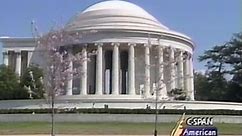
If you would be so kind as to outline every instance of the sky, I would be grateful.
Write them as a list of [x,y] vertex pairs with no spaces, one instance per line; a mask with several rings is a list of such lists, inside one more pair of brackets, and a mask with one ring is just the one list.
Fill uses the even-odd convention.
[[[160,21],[164,25],[171,29],[185,34],[192,38],[196,45],[194,55],[194,65],[196,70],[205,70],[204,63],[202,63],[197,61],[197,57],[203,54],[205,50],[211,49],[214,45],[220,45],[230,40],[231,36],[235,33],[241,32],[242,28],[242,0],[125,0],[135,4],[141,7]],[[104,0],[1,0],[0,5],[0,36],[19,37],[31,37],[31,21],[35,20],[39,32],[44,33],[48,32],[52,27],[64,25],[75,15],[91,5]],[[0,43],[0,53],[2,48]],[[2,59],[0,59],[0,63],[2,63]],[[2,58],[1,54],[0,58]]]

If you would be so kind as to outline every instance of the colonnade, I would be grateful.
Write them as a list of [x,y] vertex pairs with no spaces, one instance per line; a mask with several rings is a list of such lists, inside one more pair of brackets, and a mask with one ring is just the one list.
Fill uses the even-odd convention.
[[[128,60],[127,91],[125,95],[141,95],[136,90],[140,89],[136,87],[136,73],[135,68],[136,60],[136,56],[141,54],[135,54],[136,48],[143,48],[144,52],[144,89],[142,95],[147,98],[151,96],[152,92],[151,87],[151,66],[151,49],[155,47],[157,48],[158,55],[157,64],[159,66],[156,74],[158,75],[157,86],[160,89],[157,89],[158,93],[163,97],[167,97],[167,91],[177,88],[185,90],[190,99],[194,100],[193,69],[193,64],[191,54],[187,52],[182,50],[169,47],[161,46],[156,46],[148,44],[139,45],[128,43],[124,46],[127,46]],[[112,80],[111,85],[111,93],[108,95],[121,95],[120,86],[120,43],[111,43],[112,55],[112,69],[110,74]],[[104,95],[104,73],[103,75],[104,70],[103,63],[104,63],[103,56],[105,52],[104,44],[100,43],[96,43],[95,46],[96,50],[95,83],[95,95]],[[82,69],[82,73],[80,79],[80,95],[88,95],[88,65],[87,58],[88,60],[88,55],[87,45],[81,47],[82,49],[81,53],[82,53],[84,61],[83,61],[81,69]],[[15,64],[15,72],[19,75],[21,75],[22,59],[21,55],[22,51],[12,51],[12,53],[8,52],[3,52],[3,62],[5,65],[9,65],[9,58],[14,59]],[[73,80],[68,80],[66,87],[66,95],[73,95]],[[165,81],[164,76],[164,72],[165,67],[169,67],[169,82]],[[32,51],[27,51],[27,67],[30,63],[30,60],[32,55]],[[69,65],[70,72],[74,67],[71,61]],[[170,56],[168,60],[163,57],[166,55]],[[69,50],[69,53],[72,53],[72,50]],[[161,89],[165,87],[165,89]]]
[[[135,48],[144,48],[144,54],[145,62],[144,66],[145,71],[144,76],[144,92],[141,94],[148,98],[152,95],[151,84],[151,54],[151,48],[158,47],[158,65],[159,67],[157,72],[159,79],[157,82],[159,94],[163,97],[167,97],[167,91],[177,88],[187,91],[187,94],[193,101],[194,97],[193,90],[194,92],[193,85],[193,70],[192,59],[191,54],[185,51],[178,49],[168,47],[160,46],[154,46],[147,44],[139,45],[128,43],[125,45],[129,48],[127,49],[128,55],[128,71],[127,94],[124,95],[140,95],[136,90],[140,89],[135,87],[136,72],[135,69],[136,59]],[[112,66],[111,77],[112,81],[111,86],[111,93],[108,95],[121,95],[120,86],[120,43],[111,43],[112,51]],[[102,43],[95,43],[96,49],[96,66],[95,73],[96,71],[95,80],[95,91],[94,95],[106,95],[103,90],[104,86],[104,73],[103,75],[104,69],[103,64],[105,60],[103,60],[103,56],[105,49]],[[80,95],[88,95],[88,87],[87,83],[88,73],[88,64],[85,60],[82,65],[82,72],[80,87]],[[171,68],[169,69],[170,75],[169,80],[169,84],[165,84],[164,77],[164,67],[166,67],[168,66]],[[72,95],[72,80],[69,80],[68,83],[67,91],[66,95]],[[82,53],[85,59],[87,59],[87,46],[82,47]],[[167,52],[167,48],[169,51],[169,60],[165,64],[164,56]],[[166,89],[162,89],[166,85]]]
[[[21,74],[23,61],[26,61],[26,66],[24,67],[28,67],[30,63],[30,60],[33,54],[33,51],[29,50],[23,50],[15,51],[9,50],[11,51],[4,51],[3,54],[3,64],[5,64],[7,66],[14,67],[15,73],[19,75],[20,76]],[[27,54],[27,56],[23,57],[24,55],[23,51],[24,52],[28,53]],[[28,60],[23,60],[23,58],[27,59]]]

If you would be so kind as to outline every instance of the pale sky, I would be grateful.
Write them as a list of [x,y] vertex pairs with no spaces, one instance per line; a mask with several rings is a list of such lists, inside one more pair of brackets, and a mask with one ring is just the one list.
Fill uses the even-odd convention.
[[[195,64],[194,62],[195,69],[199,70],[204,69],[204,64],[197,61],[197,57],[203,53],[205,49],[210,49],[212,46],[222,44],[230,39],[233,34],[242,31],[242,19],[241,14],[242,0],[126,0],[140,6],[156,18],[164,25],[165,25],[171,29],[185,34],[192,38],[196,45],[194,56]],[[40,32],[45,33],[52,27],[58,25],[63,25],[69,21],[75,14],[82,11],[89,6],[104,0],[1,0],[0,5],[0,36],[21,37],[31,37],[31,21],[35,20]],[[2,63],[2,59],[0,59],[0,63]]]

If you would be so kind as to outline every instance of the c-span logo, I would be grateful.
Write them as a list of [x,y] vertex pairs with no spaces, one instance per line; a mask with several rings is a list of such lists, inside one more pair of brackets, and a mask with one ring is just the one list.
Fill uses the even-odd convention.
[[218,134],[217,128],[214,126],[213,125],[213,117],[198,117],[200,116],[195,117],[191,117],[185,118],[185,114],[183,114],[183,115],[179,120],[176,125],[176,126],[173,130],[171,134],[171,136],[217,136]]

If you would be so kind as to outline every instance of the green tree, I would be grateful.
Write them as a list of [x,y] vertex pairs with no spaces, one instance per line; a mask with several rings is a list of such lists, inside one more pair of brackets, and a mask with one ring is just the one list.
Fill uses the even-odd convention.
[[[237,98],[236,101],[241,101],[242,95],[242,62],[242,33],[238,33],[233,36],[230,41],[223,45],[218,45],[209,50],[205,51],[203,55],[199,57],[199,61],[204,61],[206,62],[207,72],[209,91],[208,95],[212,97],[208,99],[211,100],[218,100],[235,101],[234,97],[235,98]],[[225,78],[226,75],[229,75],[233,78],[229,81],[228,82]]]
[[229,54],[229,52],[227,44],[225,44],[220,46],[218,45],[214,46],[212,49],[208,50],[205,51],[203,55],[199,56],[198,60],[201,61],[206,61],[206,65],[205,65],[210,73],[212,71],[217,71],[217,75],[218,74],[222,75],[227,72],[226,69],[226,63],[228,59],[227,57]]
[[26,99],[28,96],[27,90],[21,87],[19,83],[19,79],[18,77],[10,68],[5,66],[6,65],[1,65],[0,68],[0,100],[18,99]]
[[242,102],[242,33],[237,33],[239,34],[235,34],[231,39],[229,43],[228,49],[230,53],[230,55],[228,55],[228,59],[227,63],[230,65],[230,69],[229,74],[233,75],[232,76],[232,79],[229,81],[228,86],[228,92],[226,93],[226,97],[227,101],[233,101]]
[[228,59],[227,63],[231,65],[232,69],[230,70],[230,74],[232,74],[232,75],[237,77],[238,78],[239,76],[241,80],[242,70],[242,33],[237,33],[239,34],[235,34],[231,39],[227,48],[228,48],[229,54],[227,57],[228,57]]
[[242,88],[238,83],[234,82],[233,81],[232,79],[230,82],[229,80],[228,87],[228,91],[226,93],[226,101],[237,102],[242,102]]
[[210,88],[208,77],[207,79],[206,75],[203,74],[198,72],[195,72],[194,75],[194,79],[195,99],[198,100],[202,100],[206,101],[210,99],[208,94],[210,94],[211,86]]
[[31,89],[27,91],[31,91],[32,97],[33,98],[35,99],[44,98],[44,93],[45,93],[42,79],[43,77],[43,70],[41,69],[37,66],[32,65],[28,67],[25,71],[21,77],[21,86],[29,89]]
[[226,93],[228,90],[228,83],[226,79],[225,79],[223,75],[217,71],[213,71],[209,73],[208,72],[208,76],[209,88],[210,94],[207,95],[209,95],[209,99],[208,100],[218,101],[222,101],[226,100]]
[[[204,100],[220,100],[218,101],[224,100],[224,96],[227,90],[226,81],[224,77],[227,72],[228,72],[227,67],[228,55],[229,53],[227,44],[224,45],[218,46],[218,45],[209,50],[205,51],[204,55],[200,56],[199,57],[199,61],[206,61],[207,73],[206,77],[207,76],[206,80],[203,80],[203,84],[202,85],[207,87],[209,88],[202,88],[206,90],[201,90],[201,88],[197,87],[195,88],[199,88],[198,92],[203,96]],[[205,92],[206,92],[207,97],[202,93]],[[198,81],[197,81],[198,83],[200,82]],[[207,81],[207,86],[206,84]]]
[[208,73],[210,74],[204,74],[196,72],[194,74],[195,95],[195,99],[204,101],[203,100],[207,101],[209,100],[218,101],[222,101],[226,100],[226,93],[228,88],[228,84],[225,78],[221,77],[221,75],[219,72],[215,71],[213,72]]

